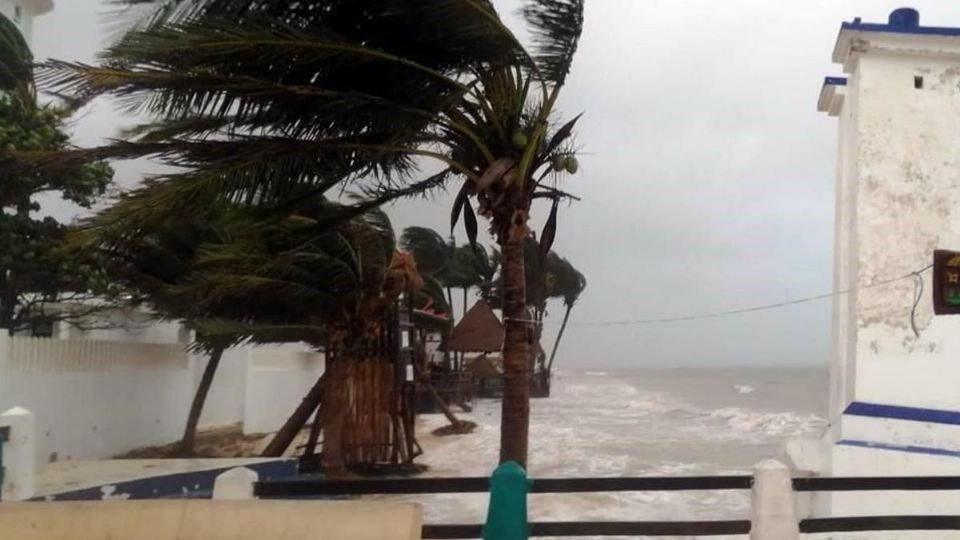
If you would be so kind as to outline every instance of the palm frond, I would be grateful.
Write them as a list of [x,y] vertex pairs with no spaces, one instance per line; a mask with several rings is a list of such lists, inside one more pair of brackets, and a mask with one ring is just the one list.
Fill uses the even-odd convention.
[[583,28],[584,20],[584,0],[525,0],[522,14],[530,27],[535,41],[536,49],[534,57],[544,77],[558,86],[563,84],[570,70]]

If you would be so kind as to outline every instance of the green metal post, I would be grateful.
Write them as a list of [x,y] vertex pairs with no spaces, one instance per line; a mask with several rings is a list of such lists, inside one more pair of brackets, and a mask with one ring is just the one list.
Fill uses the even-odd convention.
[[484,540],[529,540],[529,531],[527,507],[527,497],[531,484],[527,477],[526,471],[518,464],[514,462],[503,463],[493,474],[490,483],[490,500],[487,519],[484,529]]

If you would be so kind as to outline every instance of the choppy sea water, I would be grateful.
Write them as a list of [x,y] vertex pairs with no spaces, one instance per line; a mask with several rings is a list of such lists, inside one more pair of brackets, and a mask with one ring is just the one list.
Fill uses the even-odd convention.
[[[672,370],[618,370],[562,373],[556,379],[552,398],[532,401],[529,474],[534,478],[696,475],[749,473],[754,463],[776,456],[785,438],[819,433],[825,425],[828,381],[826,369],[680,369]],[[749,493],[729,492],[667,492],[555,495],[532,496],[529,510],[533,520],[650,520],[739,519],[749,517]],[[429,476],[486,476],[496,463],[499,443],[499,400],[481,400],[472,413],[459,415],[480,425],[474,433],[425,442],[427,453],[418,460],[430,467]],[[424,505],[427,523],[483,523],[487,499],[480,495],[440,495],[415,497]],[[426,430],[445,425],[445,419],[438,414],[425,417]]]

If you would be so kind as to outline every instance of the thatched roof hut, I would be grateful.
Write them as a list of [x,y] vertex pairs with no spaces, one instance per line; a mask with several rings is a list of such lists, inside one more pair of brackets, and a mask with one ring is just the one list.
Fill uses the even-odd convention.
[[479,352],[492,353],[501,351],[505,334],[504,327],[487,302],[480,299],[465,315],[456,326],[446,344],[446,350],[461,352]]

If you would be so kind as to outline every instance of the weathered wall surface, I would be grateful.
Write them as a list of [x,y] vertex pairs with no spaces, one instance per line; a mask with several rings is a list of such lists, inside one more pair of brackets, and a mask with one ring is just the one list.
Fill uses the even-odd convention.
[[[960,132],[956,122],[960,115],[960,61],[939,58],[864,54],[854,75],[856,100],[856,183],[854,195],[845,200],[846,210],[855,223],[848,249],[856,252],[855,271],[860,286],[907,274],[928,265],[936,248],[960,248]],[[860,290],[856,296],[856,334],[846,340],[855,339],[856,400],[903,405],[960,410],[960,394],[943,383],[944,379],[960,380],[960,363],[955,360],[960,351],[960,321],[949,319],[933,320],[930,297],[931,275],[928,271],[923,277],[926,294],[917,309],[915,320],[919,338],[912,331],[910,314],[915,292],[914,280],[902,280],[883,286]],[[915,77],[923,77],[922,88],[915,88]]]

